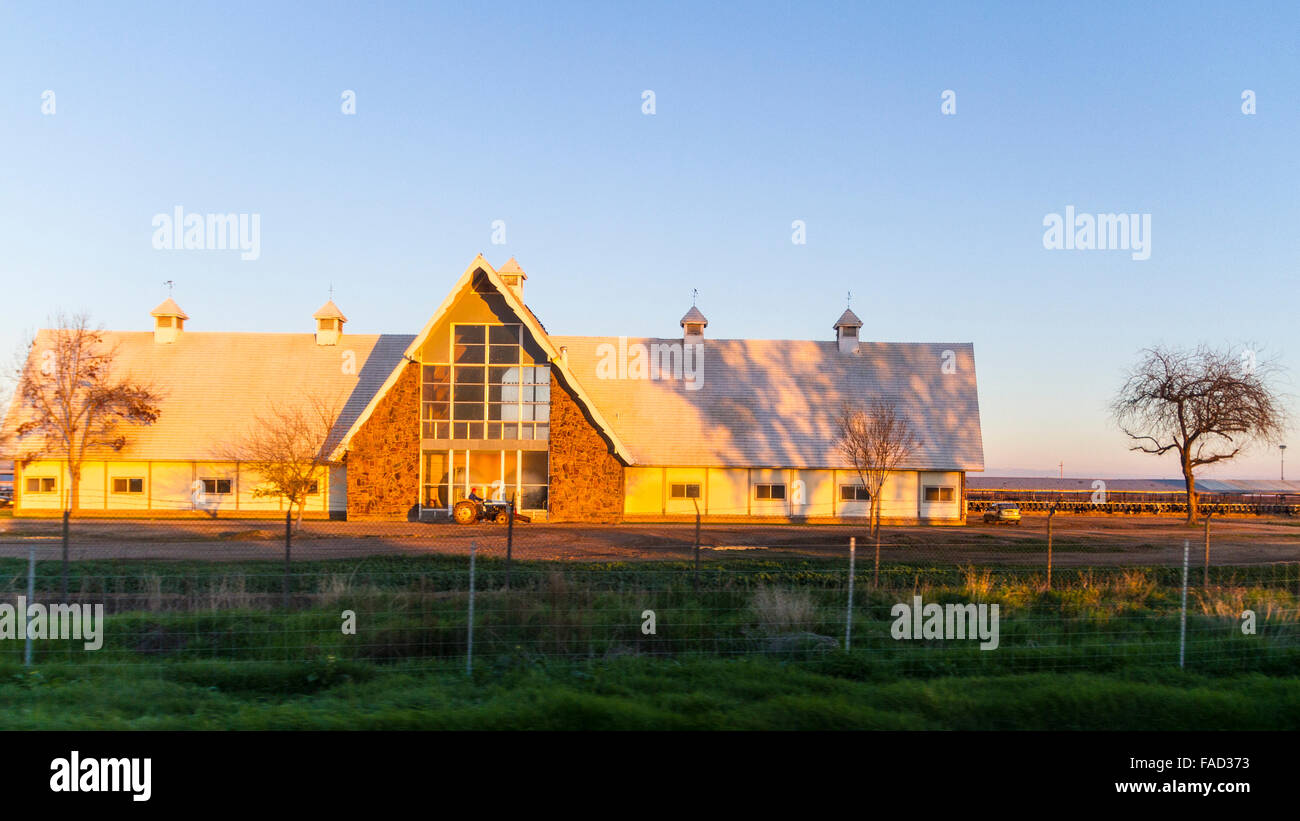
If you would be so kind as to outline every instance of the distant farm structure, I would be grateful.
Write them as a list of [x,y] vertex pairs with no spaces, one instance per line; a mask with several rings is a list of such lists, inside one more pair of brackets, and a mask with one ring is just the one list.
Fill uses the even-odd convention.
[[[1187,506],[1186,490],[1182,479],[1107,479],[967,476],[967,513],[980,513],[995,502],[1018,502],[1023,512],[1047,511],[1055,502],[1058,511],[1081,513],[1142,514],[1186,513]],[[1300,481],[1197,479],[1200,512],[1218,515],[1275,515],[1300,516]]]

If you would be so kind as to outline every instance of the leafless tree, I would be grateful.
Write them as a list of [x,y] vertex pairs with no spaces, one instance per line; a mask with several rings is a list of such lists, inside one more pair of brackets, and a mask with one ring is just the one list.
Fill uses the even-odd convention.
[[323,480],[327,474],[330,452],[334,442],[334,425],[339,415],[337,402],[315,395],[309,395],[294,403],[279,403],[254,418],[243,436],[221,449],[217,456],[225,460],[236,462],[261,476],[261,484],[252,492],[255,497],[283,498],[288,504],[290,513],[297,511],[295,530],[300,529],[306,501],[313,485]]
[[878,546],[880,534],[881,491],[889,474],[897,469],[920,446],[909,422],[899,411],[896,403],[888,399],[876,398],[859,405],[845,402],[836,418],[837,444],[840,451],[855,469],[869,494],[871,527]]
[[10,454],[10,442],[13,437],[13,432],[3,423],[8,419],[15,392],[14,387],[19,368],[15,367],[12,374],[5,374],[0,383],[0,454],[7,458]]
[[103,330],[91,327],[87,314],[55,314],[51,329],[36,334],[27,345],[27,353],[16,370],[12,414],[17,422],[7,447],[21,463],[41,458],[60,459],[65,465],[70,483],[64,509],[72,513],[78,512],[81,468],[88,453],[105,450],[120,452],[129,442],[122,429],[129,425],[150,425],[158,419],[160,395],[153,387],[115,369],[118,348],[106,340]]
[[1160,346],[1145,349],[1112,403],[1112,413],[1119,427],[1134,443],[1130,450],[1156,455],[1176,452],[1184,479],[1188,503],[1186,524],[1194,524],[1199,510],[1194,473],[1203,466],[1233,459],[1252,443],[1275,442],[1286,427],[1285,411],[1274,383],[1281,370],[1275,362],[1262,359],[1249,347],[1240,352],[1201,345],[1190,351]]

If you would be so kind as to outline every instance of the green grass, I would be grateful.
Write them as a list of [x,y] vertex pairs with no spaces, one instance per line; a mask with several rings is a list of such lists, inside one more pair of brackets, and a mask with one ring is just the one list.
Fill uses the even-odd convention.
[[62,670],[56,665],[26,673],[7,671],[0,682],[0,729],[507,729],[598,730],[810,729],[973,730],[1010,729],[1235,729],[1300,729],[1300,680],[1254,674],[1213,677],[1172,671],[1137,675],[1084,673],[900,678],[869,673],[870,659],[851,655],[825,661],[784,662],[770,659],[613,660],[578,664],[543,664],[505,671],[484,664],[472,678],[449,669],[386,673],[328,662],[313,666],[264,664],[256,665],[178,664],[141,679],[129,670]]
[[[22,642],[0,642],[0,729],[528,728],[533,729],[883,728],[888,729],[1298,729],[1300,721],[1300,601],[1292,567],[1215,567],[1209,589],[1193,588],[1189,597],[1187,671],[1177,670],[1180,568],[1059,570],[1049,591],[1037,571],[889,565],[876,590],[866,569],[856,578],[853,651],[782,641],[809,632],[834,645],[844,638],[846,572],[839,561],[737,559],[704,563],[697,591],[689,563],[515,563],[509,594],[500,560],[480,560],[476,582],[475,674],[465,676],[468,577],[465,557],[390,557],[294,563],[292,613],[280,611],[281,569],[277,562],[87,561],[72,563],[69,588],[74,600],[108,603],[104,648],[88,654],[75,642],[36,642],[34,667],[21,666]],[[891,607],[915,595],[933,603],[981,601],[1000,606],[1000,649],[985,653],[972,641],[895,641],[890,637]],[[0,559],[0,598],[25,592],[26,562]],[[38,565],[37,596],[48,600],[60,585],[57,561]],[[1240,612],[1258,612],[1257,634],[1240,633]],[[356,635],[340,631],[342,610],[357,614]],[[657,633],[642,634],[641,612],[656,611]]]

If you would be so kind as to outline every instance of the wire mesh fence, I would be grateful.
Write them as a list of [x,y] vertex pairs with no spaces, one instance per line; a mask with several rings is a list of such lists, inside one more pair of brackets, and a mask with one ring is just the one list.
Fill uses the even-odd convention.
[[[1289,673],[1300,668],[1300,530],[1284,521],[1215,522],[1209,537],[1170,521],[1115,527],[1091,519],[1054,524],[1049,575],[1046,522],[1028,517],[1022,527],[885,528],[878,546],[864,527],[731,524],[554,525],[502,526],[373,522],[241,520],[71,520],[65,547],[61,520],[0,520],[0,663],[71,666],[290,663],[319,676],[357,664],[386,669],[439,666],[488,670],[589,659],[772,656],[857,665],[862,673],[1106,671],[1138,666]],[[850,542],[856,542],[855,570],[850,575]]]

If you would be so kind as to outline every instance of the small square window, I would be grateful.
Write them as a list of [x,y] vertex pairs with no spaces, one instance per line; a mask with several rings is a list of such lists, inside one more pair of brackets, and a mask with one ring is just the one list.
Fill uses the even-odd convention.
[[56,479],[53,477],[28,477],[26,480],[26,491],[30,493],[52,493],[56,492]]
[[674,483],[671,487],[671,498],[676,499],[696,499],[700,498],[700,485],[697,483]]
[[861,485],[842,485],[840,488],[840,497],[842,501],[870,501],[870,494],[865,486]]
[[142,494],[144,490],[144,479],[140,478],[123,477],[112,479],[112,492],[115,494]]
[[924,489],[924,498],[927,503],[938,502],[950,502],[954,501],[955,493],[953,486],[926,486]]
[[783,484],[759,484],[755,486],[757,500],[784,500],[786,497],[786,486]]

